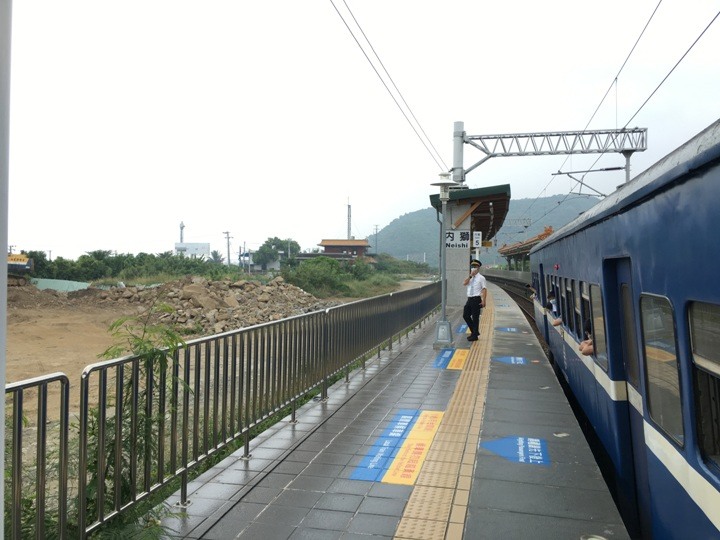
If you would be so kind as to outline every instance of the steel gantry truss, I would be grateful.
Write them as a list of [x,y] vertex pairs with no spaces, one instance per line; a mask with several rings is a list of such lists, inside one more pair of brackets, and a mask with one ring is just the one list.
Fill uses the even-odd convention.
[[[464,183],[465,175],[492,157],[561,155],[574,154],[611,153],[622,153],[628,161],[633,152],[647,150],[647,128],[613,129],[494,135],[465,135],[463,122],[454,122],[454,145],[453,182]],[[482,159],[467,169],[463,169],[463,146],[466,142],[486,154]]]

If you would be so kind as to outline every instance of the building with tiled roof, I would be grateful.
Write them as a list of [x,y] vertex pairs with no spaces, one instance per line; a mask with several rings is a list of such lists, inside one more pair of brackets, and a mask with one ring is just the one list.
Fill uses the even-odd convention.
[[369,242],[365,239],[360,240],[352,239],[323,239],[318,245],[323,248],[323,254],[331,256],[343,256],[349,258],[365,257],[370,247]]

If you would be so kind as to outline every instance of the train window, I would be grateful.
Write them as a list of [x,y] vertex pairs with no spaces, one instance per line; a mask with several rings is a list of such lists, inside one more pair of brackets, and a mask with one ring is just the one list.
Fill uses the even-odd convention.
[[[591,316],[589,291],[587,282],[581,282],[580,285],[581,297],[580,311],[581,319],[579,328],[582,328],[582,333],[580,337],[581,340],[585,340],[588,336],[585,335]],[[592,335],[591,328],[590,330]]]
[[697,302],[693,302],[690,306],[688,315],[694,364],[694,378],[696,401],[698,437],[701,453],[706,462],[710,462],[720,469],[720,348],[720,306]]
[[636,345],[636,338],[634,322],[635,320],[631,292],[628,284],[622,282],[621,286],[622,316],[623,324],[622,333],[623,357],[628,381],[634,388],[639,389],[639,382],[640,372],[638,355]]
[[584,339],[582,328],[581,311],[581,298],[578,291],[578,282],[574,280],[572,282],[572,287],[574,303],[574,326],[575,332],[577,337]]
[[[546,296],[548,293],[552,292],[555,296],[556,299],[557,297],[557,288],[555,285],[555,280],[554,276],[548,276],[548,280],[547,289],[545,292]],[[547,302],[547,295],[544,300]]]
[[575,333],[574,319],[573,296],[572,290],[573,280],[567,279],[565,281],[565,291],[563,311],[563,320],[570,330],[571,332]]
[[589,286],[587,282],[581,282],[580,284],[582,296],[583,299],[588,300],[589,300]]
[[697,302],[690,304],[689,315],[689,320],[693,353],[695,363],[704,369],[711,372],[716,376],[720,377],[720,343],[720,306]]
[[546,280],[545,287],[542,298],[543,302],[547,302],[547,296],[553,289],[551,276],[545,276]]
[[683,445],[684,437],[679,380],[678,362],[675,341],[675,332],[672,307],[666,298],[643,295],[640,300],[643,345],[646,368],[647,386],[647,396],[650,416],[666,433],[679,443]]
[[604,311],[601,290],[598,285],[589,285],[591,313],[593,346],[595,359],[600,366],[606,371],[608,370],[608,365],[607,346],[604,323]]

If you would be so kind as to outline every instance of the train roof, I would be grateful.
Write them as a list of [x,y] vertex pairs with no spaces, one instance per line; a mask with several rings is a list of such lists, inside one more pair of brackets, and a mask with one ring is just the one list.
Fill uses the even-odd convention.
[[629,182],[620,186],[617,190],[575,219],[535,246],[530,252],[531,254],[550,244],[621,212],[643,200],[678,177],[700,168],[720,158],[720,118],[687,142],[661,159]]

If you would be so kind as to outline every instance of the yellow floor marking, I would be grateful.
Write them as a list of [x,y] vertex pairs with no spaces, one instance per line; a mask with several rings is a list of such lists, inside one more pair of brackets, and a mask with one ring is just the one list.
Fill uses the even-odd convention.
[[470,350],[464,349],[456,349],[446,369],[454,369],[459,370],[463,369],[465,363]]
[[482,423],[492,347],[494,322],[494,304],[492,296],[488,294],[487,303],[488,309],[484,310],[480,323],[480,340],[473,343],[464,363],[463,369],[453,394],[421,468],[419,481],[413,490],[395,534],[395,539],[414,540],[447,540],[462,539],[479,435]]
[[439,411],[423,411],[405,440],[388,470],[382,478],[382,483],[388,483],[408,485],[414,485],[429,450],[433,439],[437,431],[444,413]]

